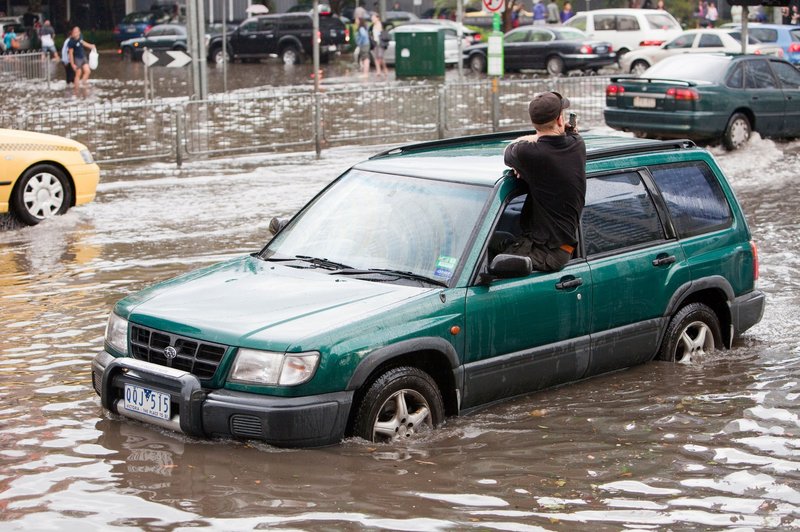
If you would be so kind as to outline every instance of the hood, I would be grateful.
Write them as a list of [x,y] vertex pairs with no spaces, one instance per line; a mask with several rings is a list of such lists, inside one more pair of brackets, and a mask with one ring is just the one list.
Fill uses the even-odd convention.
[[122,300],[117,305],[115,312],[135,323],[169,332],[229,345],[281,351],[297,345],[305,338],[324,333],[386,310],[410,298],[432,289],[366,281],[331,274],[330,270],[314,268],[294,268],[278,262],[267,262],[251,256],[200,270],[159,284]]
[[84,145],[76,141],[64,137],[53,135],[20,130],[4,129],[0,128],[0,144],[41,144],[54,145],[74,148],[79,151],[87,148]]

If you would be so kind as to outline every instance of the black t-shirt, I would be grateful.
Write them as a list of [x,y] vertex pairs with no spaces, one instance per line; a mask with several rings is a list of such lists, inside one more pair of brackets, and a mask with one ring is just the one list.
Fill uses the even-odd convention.
[[577,244],[577,232],[582,211],[585,203],[586,181],[585,169],[586,161],[586,150],[584,140],[576,133],[568,133],[561,136],[540,136],[536,142],[521,141],[510,144],[505,151],[504,163],[517,171],[520,177],[527,185],[529,192],[522,210],[521,223],[523,232],[528,233],[534,242],[553,248],[566,244],[573,246]]
[[70,38],[68,42],[68,48],[73,50],[73,56],[74,60],[85,59],[85,53],[83,45],[82,38],[76,39]]

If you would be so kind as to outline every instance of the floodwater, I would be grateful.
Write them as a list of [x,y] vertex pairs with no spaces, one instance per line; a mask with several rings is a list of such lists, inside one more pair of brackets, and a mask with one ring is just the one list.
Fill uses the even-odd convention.
[[272,529],[287,530],[608,530],[783,529],[800,527],[800,255],[797,167],[800,163],[800,142],[782,144],[755,139],[746,150],[731,154],[714,150],[744,206],[761,253],[761,287],[769,296],[764,320],[727,351],[718,351],[688,366],[653,363],[498,404],[470,416],[448,419],[445,426],[420,440],[401,445],[377,445],[353,439],[324,449],[282,450],[254,442],[196,440],[106,414],[90,384],[90,360],[101,348],[106,315],[115,301],[158,280],[258,249],[267,240],[270,217],[291,214],[341,171],[379,148],[329,149],[319,161],[309,155],[267,156],[187,163],[181,170],[166,164],[105,168],[96,201],[33,228],[21,228],[2,217],[0,233],[0,527],[4,530]]

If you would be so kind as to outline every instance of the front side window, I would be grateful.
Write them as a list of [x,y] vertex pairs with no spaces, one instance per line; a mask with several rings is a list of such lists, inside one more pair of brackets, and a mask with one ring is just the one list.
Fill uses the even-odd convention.
[[638,172],[627,172],[622,174],[594,177],[587,180],[586,202],[581,221],[584,249],[588,256],[646,244],[664,239],[663,229],[653,202]]
[[774,71],[784,88],[796,89],[800,88],[800,71],[796,68],[786,63],[775,61],[770,63]]
[[723,228],[730,224],[732,217],[730,207],[712,169],[700,161],[675,165],[656,166],[651,168],[651,172],[665,202],[679,237],[691,236]]
[[356,170],[351,170],[320,195],[271,241],[261,255],[266,259],[280,260],[295,257],[313,257],[335,262],[354,269],[386,269],[411,273],[446,282],[451,278],[461,261],[474,228],[482,219],[481,214],[492,191],[490,187],[476,186]]
[[689,33],[678,36],[664,47],[670,49],[674,49],[691,48],[696,37],[696,33]]

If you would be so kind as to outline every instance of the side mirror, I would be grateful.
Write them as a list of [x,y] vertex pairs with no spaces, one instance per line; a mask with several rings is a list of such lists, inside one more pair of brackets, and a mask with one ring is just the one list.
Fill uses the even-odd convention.
[[533,269],[532,262],[529,257],[509,254],[498,254],[492,261],[489,267],[489,274],[495,278],[502,278],[502,279],[526,277],[532,273]]
[[285,219],[280,219],[276,217],[273,217],[270,222],[269,227],[269,231],[274,235],[278,233],[281,230],[287,225],[289,220]]

